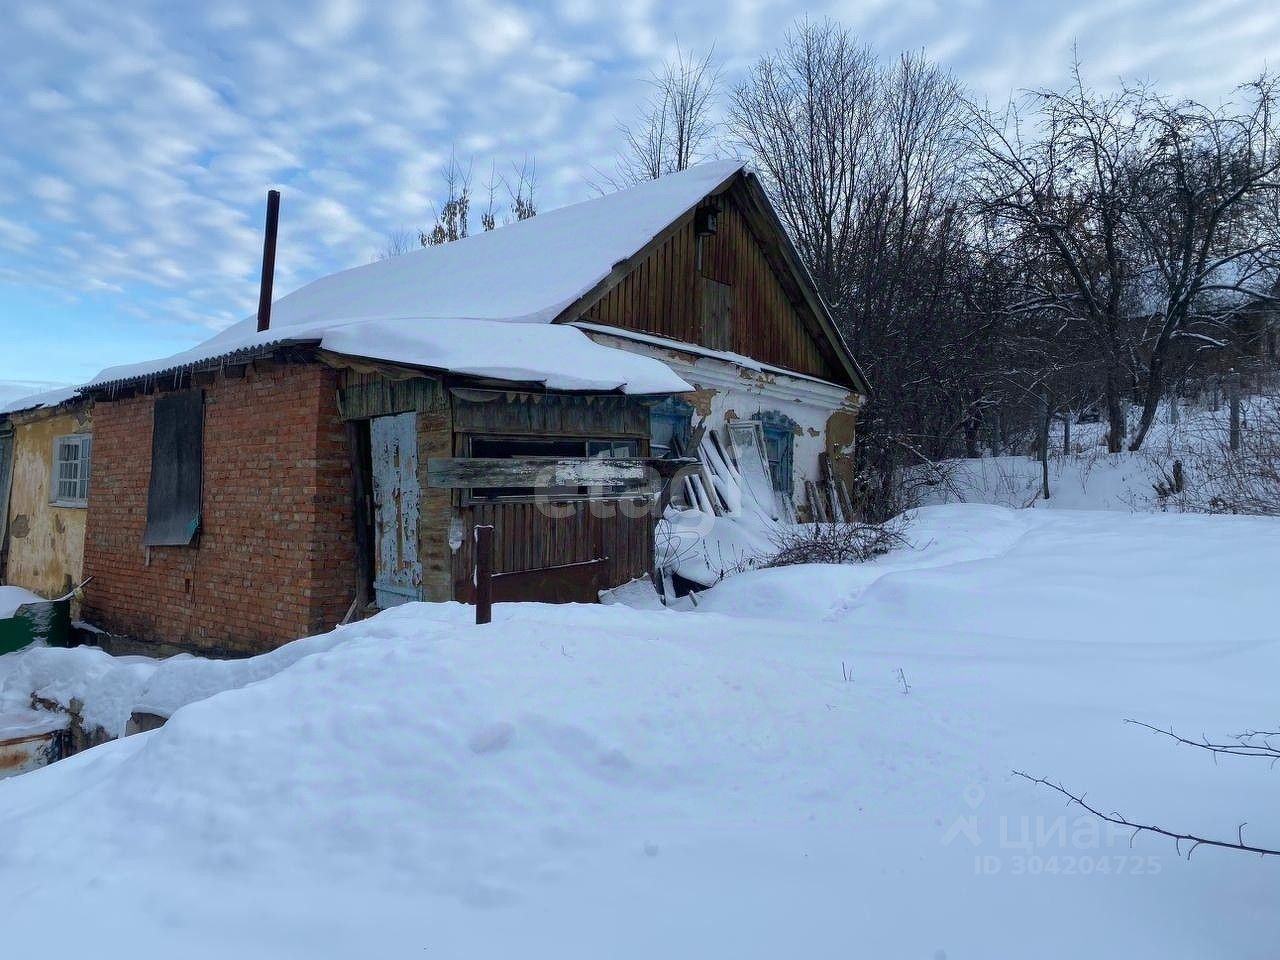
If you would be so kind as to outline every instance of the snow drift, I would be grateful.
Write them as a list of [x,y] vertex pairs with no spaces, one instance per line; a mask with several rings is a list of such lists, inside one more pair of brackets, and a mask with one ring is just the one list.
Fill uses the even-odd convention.
[[139,957],[551,956],[920,957],[1270,957],[1279,932],[1274,865],[1209,850],[1186,863],[1166,841],[1093,830],[1056,797],[1008,776],[1014,767],[1062,779],[1111,809],[1229,837],[1243,820],[1256,843],[1280,844],[1275,773],[1244,761],[1219,765],[1122,723],[1129,716],[1188,732],[1228,733],[1274,720],[1274,678],[1280,659],[1269,584],[1280,556],[1277,520],[1043,512],[958,505],[921,510],[909,532],[917,546],[856,567],[756,571],[720,584],[696,613],[595,606],[500,605],[486,628],[459,605],[407,605],[334,633],[269,669],[253,669],[177,710],[167,725],[0,784],[0,887],[6,891],[5,946],[13,951]]

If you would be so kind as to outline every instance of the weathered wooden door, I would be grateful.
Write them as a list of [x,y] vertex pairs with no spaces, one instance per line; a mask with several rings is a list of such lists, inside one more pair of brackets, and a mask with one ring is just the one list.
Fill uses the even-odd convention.
[[416,416],[413,412],[398,415],[373,418],[370,422],[370,438],[374,508],[374,579],[375,601],[381,609],[421,598],[422,567],[418,552],[418,525],[420,509],[420,488],[418,472]]

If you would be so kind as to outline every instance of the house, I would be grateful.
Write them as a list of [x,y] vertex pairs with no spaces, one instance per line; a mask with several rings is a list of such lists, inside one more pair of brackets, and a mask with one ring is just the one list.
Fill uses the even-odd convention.
[[257,653],[364,611],[414,599],[471,601],[476,527],[494,528],[494,599],[594,600],[600,590],[650,573],[653,561],[654,502],[672,452],[690,452],[689,437],[741,421],[758,422],[777,490],[806,511],[808,484],[850,476],[855,417],[867,387],[753,175],[736,163],[713,163],[476,236],[321,278],[184,354],[103,372],[82,389],[94,402],[94,460],[85,548],[86,618],[152,652],[178,648],[231,655]]
[[92,402],[72,388],[33,395],[7,404],[0,411],[0,583],[23,587],[49,599],[64,595],[81,581],[92,448]]

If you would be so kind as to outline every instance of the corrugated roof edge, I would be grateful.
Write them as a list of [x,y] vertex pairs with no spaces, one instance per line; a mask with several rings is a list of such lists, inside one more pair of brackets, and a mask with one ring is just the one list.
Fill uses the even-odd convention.
[[282,348],[292,346],[320,346],[321,340],[317,338],[282,338],[275,340],[180,364],[141,374],[106,380],[93,380],[80,387],[78,391],[81,395],[107,391],[138,383],[154,381],[167,376],[203,370],[217,369],[229,364],[247,362],[269,356]]
[[73,386],[56,390],[47,391],[18,398],[5,405],[0,405],[0,417],[7,417],[14,414],[20,414],[43,409],[55,409],[83,399],[81,389]]

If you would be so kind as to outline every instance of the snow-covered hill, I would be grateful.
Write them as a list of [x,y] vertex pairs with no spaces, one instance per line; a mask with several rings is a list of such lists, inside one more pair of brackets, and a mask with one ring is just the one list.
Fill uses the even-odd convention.
[[1225,735],[1275,722],[1280,643],[1271,584],[1280,561],[1280,521],[1247,518],[1024,511],[958,504],[921,510],[910,533],[918,546],[860,567],[801,567],[743,573],[712,590],[697,612],[503,604],[484,628],[460,605],[408,605],[346,629],[308,655],[181,709],[162,730],[116,742],[0,785],[0,877],[5,955],[124,957],[739,957],[1000,958],[1051,957],[1272,958],[1280,934],[1278,865],[1204,848],[1188,864],[1162,839],[1103,830],[1049,792],[1009,775],[1013,768],[1061,779],[1106,809],[1210,834],[1280,844],[1280,772],[1246,760],[1218,763],[1123,722],[1128,716],[1191,734]]

